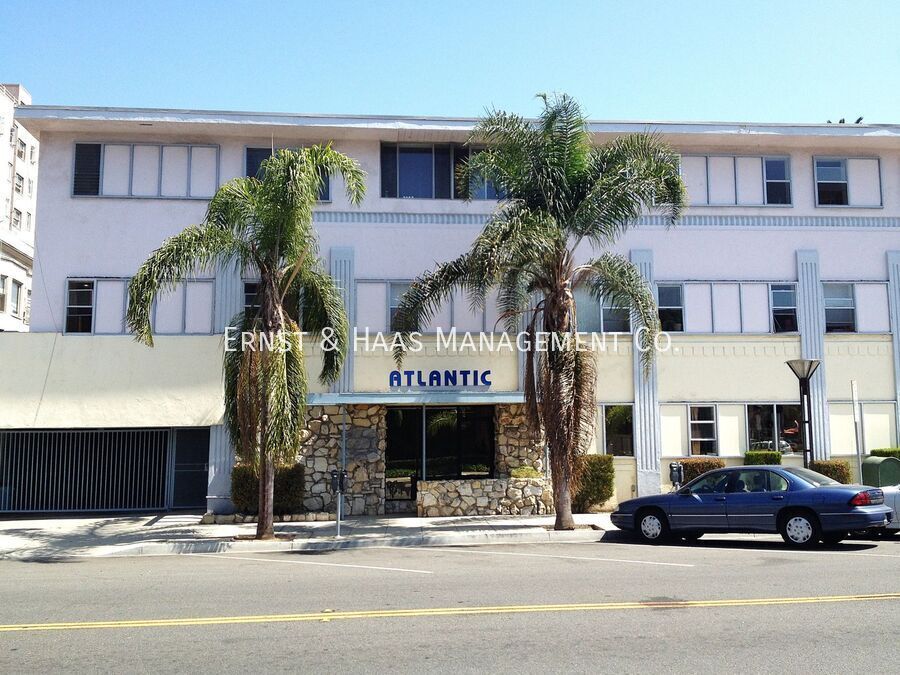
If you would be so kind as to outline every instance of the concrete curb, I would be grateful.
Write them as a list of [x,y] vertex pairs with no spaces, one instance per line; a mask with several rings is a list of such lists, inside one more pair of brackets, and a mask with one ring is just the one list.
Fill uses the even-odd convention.
[[134,556],[233,553],[293,551],[315,551],[322,552],[349,549],[380,547],[415,547],[470,546],[498,544],[547,543],[564,543],[597,541],[604,535],[604,530],[584,529],[569,531],[553,531],[536,528],[532,530],[504,532],[493,532],[486,530],[458,533],[420,534],[405,536],[366,536],[334,538],[297,539],[289,541],[262,541],[223,539],[216,539],[184,541],[150,541],[111,547],[106,545],[95,550],[69,556],[62,554],[58,557],[130,557]]

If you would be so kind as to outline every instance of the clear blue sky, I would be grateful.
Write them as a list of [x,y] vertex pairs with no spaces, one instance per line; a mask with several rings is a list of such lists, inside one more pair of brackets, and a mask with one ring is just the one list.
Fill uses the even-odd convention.
[[[900,2],[893,0],[658,1],[500,0],[344,0],[277,2],[182,0],[173,2],[0,0],[7,27],[0,48],[0,81],[23,82],[33,94],[35,103],[301,112],[473,116],[492,106],[529,114],[537,112],[536,91],[565,91],[579,99],[594,119],[822,122],[864,115],[867,122],[900,122]],[[20,27],[11,31],[10,18]]]

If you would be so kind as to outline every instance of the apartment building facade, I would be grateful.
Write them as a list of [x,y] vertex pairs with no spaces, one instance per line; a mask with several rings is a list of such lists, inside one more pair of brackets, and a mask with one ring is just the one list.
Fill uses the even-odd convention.
[[[7,473],[0,469],[0,511],[85,510],[191,507],[228,511],[233,453],[222,425],[222,336],[235,312],[253,304],[256,281],[231,268],[201,272],[158,301],[154,311],[155,348],[136,345],[124,326],[127,281],[151,251],[187,225],[202,221],[207,202],[218,186],[237,176],[253,175],[271,149],[326,142],[358,160],[368,176],[368,196],[359,208],[346,202],[340,179],[333,176],[314,215],[324,260],[342,288],[357,340],[340,381],[330,390],[312,383],[309,431],[300,454],[307,467],[307,509],[334,510],[326,479],[330,469],[346,468],[351,476],[350,513],[375,514],[433,506],[431,491],[455,493],[454,513],[488,513],[500,506],[494,494],[517,465],[546,470],[545,453],[526,438],[522,411],[522,360],[516,349],[441,349],[437,329],[499,336],[495,301],[473,311],[463,295],[451,299],[424,333],[423,347],[397,372],[389,351],[375,345],[374,334],[389,330],[399,298],[416,275],[466,250],[501,197],[488,182],[470,202],[455,198],[453,165],[472,150],[463,145],[475,121],[449,118],[353,117],[193,111],[30,106],[19,111],[19,122],[40,139],[42,156],[37,257],[43,277],[33,300],[31,335],[0,338],[0,356],[26,393],[13,400],[1,393],[0,444]],[[628,313],[578,294],[579,330],[606,334],[606,349],[597,350],[597,423],[593,451],[615,455],[618,500],[667,488],[669,461],[692,455],[715,455],[737,464],[748,449],[781,449],[786,463],[801,464],[798,382],[784,362],[800,356],[822,360],[812,384],[812,417],[817,457],[854,457],[858,413],[864,450],[897,445],[900,362],[900,127],[888,125],[810,125],[596,122],[589,129],[598,144],[628,132],[657,131],[680,153],[691,205],[676,228],[649,213],[614,246],[652,282],[670,343],[648,375],[639,366]],[[544,510],[539,499],[513,509],[525,513]],[[310,342],[307,362],[314,371],[320,347]],[[861,406],[851,406],[850,381],[857,381]]]
[[0,282],[0,331],[27,331],[29,322],[34,246],[39,145],[35,137],[15,119],[16,108],[31,104],[31,94],[20,84],[0,84],[0,167],[4,168],[0,184]]

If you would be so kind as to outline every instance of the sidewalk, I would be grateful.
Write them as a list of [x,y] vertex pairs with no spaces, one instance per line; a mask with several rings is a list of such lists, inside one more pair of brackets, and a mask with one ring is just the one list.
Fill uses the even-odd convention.
[[510,543],[537,543],[599,540],[605,530],[614,529],[607,513],[575,515],[578,529],[564,532],[553,531],[553,516],[492,516],[439,518],[389,517],[352,517],[342,523],[341,539],[335,538],[335,521],[325,521],[275,524],[276,533],[286,537],[262,542],[245,539],[255,534],[255,523],[200,525],[200,515],[170,514],[135,516],[78,518],[56,518],[0,521],[0,558],[38,560],[70,557],[155,555],[247,551],[329,550],[378,546],[449,546]]

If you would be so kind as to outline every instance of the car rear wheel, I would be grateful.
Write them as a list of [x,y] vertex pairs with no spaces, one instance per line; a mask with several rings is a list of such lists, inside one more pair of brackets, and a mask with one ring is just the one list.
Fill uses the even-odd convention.
[[650,509],[639,512],[636,517],[637,532],[645,543],[657,544],[665,540],[669,534],[669,528],[667,520],[664,514],[659,509]]
[[805,511],[796,511],[786,514],[781,520],[779,531],[784,541],[792,546],[800,548],[810,547],[816,544],[821,537],[818,520],[812,513]]

